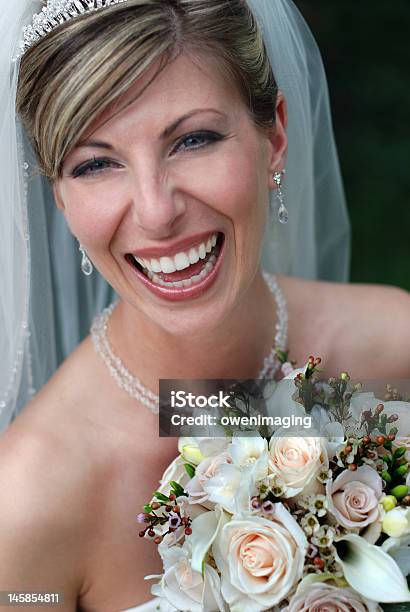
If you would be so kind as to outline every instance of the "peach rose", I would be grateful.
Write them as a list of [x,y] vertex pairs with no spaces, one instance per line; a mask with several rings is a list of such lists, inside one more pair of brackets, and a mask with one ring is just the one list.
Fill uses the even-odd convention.
[[302,493],[318,492],[319,484],[316,479],[318,472],[323,468],[328,469],[328,457],[326,448],[323,440],[318,437],[300,437],[294,436],[290,437],[276,436],[276,435],[271,438],[269,446],[269,465],[270,471],[278,476],[285,485],[286,489],[283,497],[289,498]]
[[283,612],[320,612],[324,611],[329,612],[382,612],[377,603],[363,598],[356,592],[350,588],[338,587],[333,584],[318,582],[307,584],[301,584],[297,591]]
[[333,481],[328,481],[326,488],[326,492],[329,504],[329,509],[338,522],[344,527],[348,529],[356,528],[360,529],[381,520],[379,501],[382,495],[382,481],[376,470],[367,465],[363,465],[354,471],[345,470]]
[[305,553],[307,548],[307,540],[301,528],[281,503],[276,503],[271,520],[256,516],[249,518],[236,518],[225,520],[213,544],[212,551],[222,578],[222,595],[229,605],[232,612],[264,610],[277,604],[285,598],[303,575]]

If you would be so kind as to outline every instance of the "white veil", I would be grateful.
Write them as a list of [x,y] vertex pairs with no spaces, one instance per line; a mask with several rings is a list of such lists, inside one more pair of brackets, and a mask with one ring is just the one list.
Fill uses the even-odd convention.
[[[61,362],[88,332],[93,316],[113,299],[115,293],[95,269],[92,277],[85,277],[80,270],[81,257],[76,240],[70,233],[61,212],[54,205],[51,188],[37,172],[34,156],[16,115],[15,102],[19,62],[11,60],[18,52],[22,29],[44,5],[37,0],[13,0],[0,15],[0,147],[1,151],[0,190],[0,431],[4,430],[26,403],[47,381]],[[279,224],[275,216],[266,229],[263,254],[263,266],[269,271],[309,278],[348,281],[350,250],[350,231],[331,123],[326,80],[319,51],[303,19],[291,0],[247,0],[261,27],[276,80],[287,101],[289,149],[283,190],[290,219],[286,226]]]

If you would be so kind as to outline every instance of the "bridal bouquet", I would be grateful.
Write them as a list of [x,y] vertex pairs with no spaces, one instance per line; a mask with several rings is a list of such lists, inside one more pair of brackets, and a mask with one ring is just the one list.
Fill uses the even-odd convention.
[[367,612],[381,610],[379,604],[410,602],[406,577],[410,572],[410,438],[406,422],[410,415],[410,403],[389,385],[383,401],[362,390],[360,384],[352,386],[347,372],[323,382],[318,379],[319,359],[310,358],[306,368],[291,371],[285,363],[287,386],[277,381],[270,402],[283,411],[298,411],[311,416],[317,434],[279,429],[266,436],[254,431],[245,431],[227,437],[179,438],[179,455],[165,472],[159,489],[138,517],[141,527],[140,536],[151,538],[158,546],[164,570],[162,575],[145,577],[158,580],[151,592],[161,598],[160,610],[203,612],[257,612],[267,610],[306,611],[326,609]]

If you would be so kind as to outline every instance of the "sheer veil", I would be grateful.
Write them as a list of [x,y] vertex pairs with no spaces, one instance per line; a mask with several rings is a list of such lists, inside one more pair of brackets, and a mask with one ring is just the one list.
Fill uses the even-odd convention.
[[[90,278],[81,273],[78,243],[70,233],[61,212],[55,207],[50,186],[36,171],[35,158],[14,110],[19,62],[12,59],[18,53],[22,28],[44,4],[36,0],[13,0],[0,15],[0,137],[1,157],[0,180],[0,431],[4,430],[26,403],[47,381],[61,362],[87,334],[93,315],[113,300],[114,292],[96,270]],[[326,80],[319,51],[307,26],[291,0],[247,0],[260,25],[277,82],[287,101],[289,148],[284,187],[290,219],[286,226],[278,223],[274,213],[266,229],[263,250],[263,265],[268,271],[297,276],[339,281],[348,281],[350,249],[350,230],[332,129]]]

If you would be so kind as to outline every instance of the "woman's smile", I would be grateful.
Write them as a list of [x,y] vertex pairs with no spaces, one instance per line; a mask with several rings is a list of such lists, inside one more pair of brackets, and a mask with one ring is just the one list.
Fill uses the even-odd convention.
[[126,259],[145,286],[155,294],[166,299],[173,301],[192,299],[201,295],[213,285],[222,265],[224,249],[224,234],[220,232],[214,232],[192,246],[188,247],[184,250],[180,250],[174,255],[165,249],[160,250],[169,254],[163,255],[156,250],[156,258],[143,257],[130,254],[126,254]]

